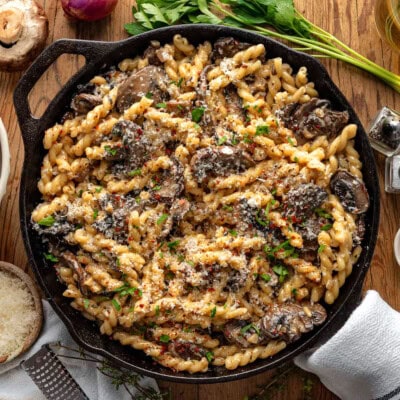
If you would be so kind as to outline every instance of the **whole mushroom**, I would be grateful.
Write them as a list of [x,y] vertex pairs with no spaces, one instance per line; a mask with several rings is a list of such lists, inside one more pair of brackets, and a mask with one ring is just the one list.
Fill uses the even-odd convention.
[[18,71],[27,68],[30,63],[43,49],[48,35],[48,20],[42,7],[33,0],[0,0],[0,70],[5,71]]

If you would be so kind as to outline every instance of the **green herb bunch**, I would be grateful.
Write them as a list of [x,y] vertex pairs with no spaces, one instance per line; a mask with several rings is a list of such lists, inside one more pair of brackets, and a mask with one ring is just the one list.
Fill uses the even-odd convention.
[[400,76],[395,74],[376,64],[352,49],[328,32],[318,27],[308,20],[296,9],[292,0],[154,0],[137,0],[137,8],[133,7],[134,22],[126,24],[125,29],[132,36],[153,29],[179,23],[197,23],[216,24],[253,30],[265,35],[285,40],[299,46],[296,50],[311,51],[315,57],[331,57],[348,63],[371,73],[389,85],[400,94]]

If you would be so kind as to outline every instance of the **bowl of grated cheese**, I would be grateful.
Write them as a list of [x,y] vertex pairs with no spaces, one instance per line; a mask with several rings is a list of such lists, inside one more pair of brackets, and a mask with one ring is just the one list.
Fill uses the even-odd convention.
[[0,365],[10,361],[30,348],[40,333],[43,318],[42,307],[39,293],[30,277],[19,268],[9,263],[4,262],[0,262]]

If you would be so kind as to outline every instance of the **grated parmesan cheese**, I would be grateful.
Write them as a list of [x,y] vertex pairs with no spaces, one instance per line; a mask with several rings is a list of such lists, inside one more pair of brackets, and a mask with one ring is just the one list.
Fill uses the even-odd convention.
[[34,325],[34,322],[37,317],[35,310],[33,298],[25,283],[18,278],[8,273],[0,271],[0,357],[7,355],[17,350],[22,347],[27,337],[30,333]]

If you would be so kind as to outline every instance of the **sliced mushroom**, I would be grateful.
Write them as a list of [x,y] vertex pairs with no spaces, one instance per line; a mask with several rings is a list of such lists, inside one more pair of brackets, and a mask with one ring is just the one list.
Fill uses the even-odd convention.
[[168,345],[168,350],[174,357],[178,357],[187,360],[199,360],[206,355],[206,349],[201,346],[191,342],[180,339],[171,340]]
[[156,41],[152,41],[143,54],[143,58],[147,58],[149,64],[158,66],[162,65],[162,61],[159,58],[157,54],[157,50],[160,49],[160,42]]
[[230,343],[237,344],[242,347],[248,347],[254,344],[247,340],[250,336],[254,335],[253,329],[244,330],[244,328],[250,323],[242,320],[233,320],[226,323],[223,328],[223,333],[225,337]]
[[61,256],[66,265],[70,268],[77,274],[78,278],[78,285],[82,293],[86,296],[88,295],[88,291],[85,285],[85,281],[87,276],[86,272],[79,262],[78,261],[76,257],[73,253],[69,251],[65,251]]
[[184,188],[184,177],[183,175],[184,169],[182,165],[179,160],[174,157],[171,157],[172,164],[169,170],[165,171],[164,176],[160,179],[161,183],[161,188],[153,193],[153,197],[158,201],[164,202],[170,205],[174,200],[180,196]]
[[248,168],[253,167],[255,163],[251,156],[244,151],[238,148],[229,146],[223,146],[219,147],[210,147],[199,149],[192,158],[190,163],[194,176],[198,182],[202,184],[209,176],[223,176],[232,173],[238,173],[243,171]]
[[304,303],[302,304],[275,304],[269,308],[266,314],[257,324],[261,334],[265,336],[266,341],[279,339],[288,343],[292,343],[300,338],[301,334],[311,331],[314,327],[322,324],[325,320],[327,316],[326,310],[319,304]]
[[189,212],[191,205],[189,201],[185,199],[178,199],[176,200],[175,200],[170,209],[170,213],[174,220],[175,221],[177,222],[183,219],[185,215]]
[[43,226],[37,223],[33,223],[33,228],[40,234],[54,236],[64,236],[71,232],[75,231],[75,226],[67,220],[65,215],[60,215],[56,214],[52,216],[55,218],[55,222],[50,226]]
[[313,183],[309,183],[305,184],[301,184],[291,190],[286,194],[285,205],[285,209],[284,213],[286,217],[296,218],[296,220],[300,221],[308,217],[312,214],[314,209],[320,206],[322,202],[326,199],[328,195],[325,189]]
[[45,45],[48,34],[48,20],[42,7],[34,0],[0,0],[0,70],[7,71],[16,71],[25,69],[36,56],[41,52]]
[[251,44],[238,41],[232,37],[226,37],[224,38],[220,38],[214,43],[213,48],[213,52],[212,56],[213,60],[220,59],[228,57],[229,58],[233,57],[237,52],[244,50],[252,46]]
[[353,233],[352,237],[354,245],[360,245],[365,235],[366,229],[365,218],[364,214],[361,214],[356,221],[356,228],[354,232]]
[[226,104],[227,110],[229,115],[236,115],[240,117],[245,118],[245,114],[241,97],[239,96],[236,88],[234,85],[230,84],[224,90],[224,95],[226,100]]
[[358,178],[345,170],[338,170],[332,177],[330,183],[331,190],[339,199],[345,210],[354,214],[360,214],[366,212],[369,206],[369,196],[365,184]]
[[167,95],[168,77],[162,68],[150,65],[131,75],[118,89],[117,103],[116,104],[118,111],[122,113],[134,103],[138,101],[143,97],[147,95],[153,100],[155,104],[159,103],[166,99]]
[[73,99],[72,100],[71,105],[70,107],[78,114],[85,114],[92,110],[92,109],[98,105],[102,104],[102,98],[98,95],[86,93],[81,93],[76,95],[75,95]]
[[315,98],[305,104],[293,103],[282,108],[276,115],[285,123],[286,127],[292,130],[296,135],[301,136],[307,140],[313,139],[318,136],[325,135],[330,139],[336,137],[347,124],[349,119],[349,115],[347,111],[339,112],[329,109],[331,103],[327,100],[323,100]]
[[230,292],[237,292],[243,287],[244,287],[248,279],[249,273],[250,273],[248,269],[242,268],[239,270],[231,270],[226,286]]

